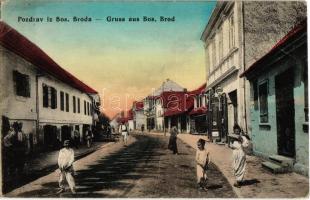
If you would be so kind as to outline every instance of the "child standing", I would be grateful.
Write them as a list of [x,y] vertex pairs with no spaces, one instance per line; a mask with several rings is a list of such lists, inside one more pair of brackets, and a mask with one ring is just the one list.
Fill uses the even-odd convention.
[[201,189],[205,189],[206,191],[207,172],[207,169],[210,162],[210,154],[205,148],[205,140],[201,139],[199,139],[197,143],[196,161],[197,165],[197,182],[200,190]]
[[73,194],[75,194],[76,193],[75,188],[75,183],[73,175],[74,173],[73,165],[74,159],[74,153],[73,149],[69,147],[70,142],[69,140],[65,140],[64,143],[64,148],[61,149],[59,153],[58,161],[58,165],[60,170],[59,184],[60,190],[57,192],[60,193],[64,191],[65,191],[65,187],[64,183],[66,180]]

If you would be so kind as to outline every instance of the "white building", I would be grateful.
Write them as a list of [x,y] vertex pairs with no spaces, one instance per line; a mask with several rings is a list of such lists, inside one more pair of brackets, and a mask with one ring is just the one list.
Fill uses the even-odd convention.
[[[245,79],[243,78],[239,78],[239,74],[243,71],[242,54],[242,39],[240,34],[241,18],[241,4],[238,2],[229,1],[229,2],[224,1],[222,2],[218,2],[200,39],[204,42],[207,73],[207,86],[206,90],[209,91],[210,99],[210,109],[214,113],[218,112],[218,114],[211,114],[211,116],[218,116],[211,119],[212,126],[210,132],[217,134],[212,136],[222,137],[223,142],[227,140],[227,134],[232,133],[234,123],[238,123],[242,127],[246,128],[245,105],[244,101]],[[219,126],[226,124],[224,127],[229,127],[224,133],[218,135]],[[221,92],[218,94],[214,91]]]
[[[80,139],[83,140],[83,134],[87,128],[92,126],[94,121],[93,114],[93,104],[99,105],[100,101],[99,97],[96,91],[85,84],[68,72],[62,68],[37,46],[15,30],[3,22],[0,22],[0,28],[1,74],[1,89],[0,96],[1,102],[0,107],[1,115],[7,118],[10,124],[16,121],[23,123],[23,132],[27,135],[29,148],[46,147],[58,148],[63,140],[71,138],[74,130],[80,131]],[[2,121],[1,128],[5,126]]]
[[164,125],[164,114],[163,99],[159,97],[160,98],[156,98],[155,102],[156,124],[156,130],[163,131],[164,131],[165,126]]
[[146,115],[144,113],[144,102],[142,101],[138,101],[133,103],[133,107],[132,109],[133,113],[134,129],[137,130],[141,130],[141,129],[143,125],[145,129],[146,127]]
[[119,122],[121,117],[121,113],[118,113],[111,119],[110,124],[112,131],[113,132],[118,132]]
[[169,91],[182,92],[187,90],[175,82],[169,79],[165,79],[167,80],[163,82],[160,87],[156,89],[153,93],[146,98],[144,100],[144,112],[147,116],[147,124],[149,129],[154,129],[162,131],[165,129],[164,111],[163,102],[161,96],[163,92],[171,92]]
[[128,127],[129,131],[133,131],[135,129],[134,125],[134,121],[133,110],[131,109],[127,111],[127,122],[128,120],[127,124],[128,122]]

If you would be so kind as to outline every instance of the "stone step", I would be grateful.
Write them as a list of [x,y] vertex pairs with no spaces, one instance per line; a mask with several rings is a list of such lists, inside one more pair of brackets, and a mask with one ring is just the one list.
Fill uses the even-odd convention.
[[294,159],[292,158],[287,157],[279,155],[272,155],[268,157],[270,158],[269,159],[274,162],[275,162],[283,166],[284,167],[286,167],[293,168],[294,164]]
[[280,165],[269,161],[264,161],[266,162],[262,162],[262,166],[267,169],[271,171],[276,174],[279,173],[283,173],[287,172],[286,168]]

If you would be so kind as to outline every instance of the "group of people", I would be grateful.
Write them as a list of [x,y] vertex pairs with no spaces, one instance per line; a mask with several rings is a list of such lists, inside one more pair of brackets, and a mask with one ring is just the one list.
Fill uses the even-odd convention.
[[[92,144],[94,139],[94,135],[90,128],[88,127],[86,130],[85,135],[85,139],[87,147],[90,148]],[[80,138],[80,134],[78,130],[74,130],[73,133],[73,137],[71,141],[73,143],[71,143],[77,150],[81,144]]]
[[20,122],[14,122],[12,126],[10,128],[7,134],[4,136],[3,141],[3,150],[4,172],[4,176],[7,177],[20,176],[23,172],[24,167],[26,159],[25,160],[27,148],[27,138],[23,131],[22,130],[23,124]]
[[[232,163],[233,172],[236,179],[234,186],[240,188],[242,184],[246,169],[246,156],[245,149],[250,145],[249,138],[242,131],[239,125],[235,124],[233,128],[235,137],[231,138],[231,143],[228,145],[233,149],[232,158],[233,162]],[[199,189],[207,190],[207,179],[208,181],[207,172],[208,168],[211,161],[210,153],[206,147],[206,142],[204,139],[200,139],[197,141],[196,162],[197,182]],[[172,127],[169,140],[168,147],[174,154],[178,155],[177,141],[177,137],[178,131],[176,127]]]
[[[233,150],[233,172],[236,179],[234,186],[237,187],[241,187],[245,172],[246,168],[246,154],[244,148],[249,147],[249,137],[248,139],[244,133],[243,135],[241,129],[236,123],[233,129],[236,136],[231,142],[230,146]],[[74,195],[76,193],[75,186],[74,176],[75,172],[73,167],[74,157],[74,153],[73,149],[69,145],[70,141],[68,139],[64,143],[64,148],[60,149],[58,160],[58,164],[60,172],[59,181],[59,185],[60,189],[59,192],[63,192],[65,188],[64,182],[67,181],[71,191]],[[211,162],[211,158],[210,153],[206,147],[206,140],[200,138],[197,142],[197,149],[195,158],[196,162],[196,168],[197,182],[199,189],[207,190],[207,184],[208,178],[207,173],[209,166]],[[172,127],[169,140],[168,148],[176,155],[178,154],[177,139],[178,131],[176,127]],[[118,128],[123,137],[124,144],[127,145],[128,135],[127,125],[123,124]]]

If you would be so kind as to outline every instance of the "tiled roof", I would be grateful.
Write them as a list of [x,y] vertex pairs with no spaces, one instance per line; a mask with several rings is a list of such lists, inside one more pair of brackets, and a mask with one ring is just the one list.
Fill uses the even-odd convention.
[[144,106],[144,105],[143,101],[136,101],[135,100],[134,105],[136,111],[143,110]]
[[205,91],[206,87],[206,83],[202,84],[201,86],[194,90],[189,92],[189,94],[200,95],[198,94],[203,94]]

